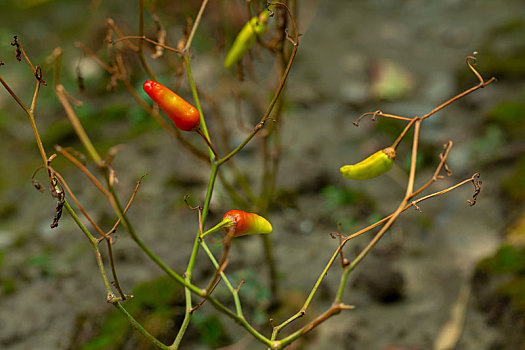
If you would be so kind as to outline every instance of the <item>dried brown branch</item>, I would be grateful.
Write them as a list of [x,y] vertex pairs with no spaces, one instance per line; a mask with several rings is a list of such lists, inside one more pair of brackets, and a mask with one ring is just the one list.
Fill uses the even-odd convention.
[[[84,164],[72,155],[65,149],[58,145],[55,146],[56,151],[63,155],[67,159],[72,163],[89,178],[92,183],[111,201],[112,196],[109,192],[95,176],[87,168]],[[84,160],[85,163],[85,157]]]
[[[113,32],[120,38],[124,37],[124,36],[112,18],[107,18],[106,23]],[[124,40],[124,42],[131,50],[136,52],[138,51],[138,47],[128,40]],[[110,39],[110,35],[109,34],[107,39],[109,43]]]
[[11,46],[16,46],[16,57],[19,62],[21,62],[23,56],[26,61],[35,75],[36,75],[37,71],[33,65],[19,41],[17,36],[15,34],[13,41],[11,42]]
[[466,58],[466,62],[469,68],[476,76],[479,80],[479,84],[451,98],[421,117],[423,120],[431,116],[437,112],[441,110],[452,103],[473,92],[490,84],[496,80],[494,77],[490,78],[488,81],[484,81],[484,80],[477,70],[471,64],[476,61],[475,55],[473,56],[469,56]]
[[159,47],[168,51],[170,51],[178,54],[179,55],[184,55],[184,53],[180,50],[176,49],[172,47],[146,37],[147,36],[142,36],[130,35],[128,36],[123,36],[118,39],[113,40],[109,41],[109,44],[114,44],[123,41],[131,40],[132,39],[139,40],[139,42],[143,42],[144,41],[154,45],[155,47]]
[[[139,188],[141,183],[143,179],[148,174],[145,174],[140,177],[130,198],[126,206],[122,211],[123,215],[126,214],[131,205],[134,200]],[[121,218],[119,218],[112,228],[108,232],[107,234],[108,236],[115,232],[117,228],[121,221]]]
[[404,120],[409,121],[413,119],[411,118],[396,115],[383,113],[382,111],[378,110],[374,112],[368,112],[363,114],[354,122],[353,123],[356,127],[359,126],[360,121],[365,117],[370,115],[372,116],[371,120],[375,121],[377,116],[380,116],[393,119]]
[[443,153],[440,154],[440,162],[435,171],[431,179],[417,190],[418,191],[413,192],[410,198],[412,198],[416,196],[427,188],[440,178],[439,173],[444,166],[446,171],[450,176],[451,172],[446,165],[446,160],[450,152],[453,145],[453,143],[451,140],[446,144],[444,145],[444,149]]

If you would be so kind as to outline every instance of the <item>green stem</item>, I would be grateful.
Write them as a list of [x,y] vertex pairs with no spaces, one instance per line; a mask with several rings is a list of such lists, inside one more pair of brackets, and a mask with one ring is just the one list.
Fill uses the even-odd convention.
[[397,209],[381,229],[376,235],[363,250],[349,265],[344,268],[336,296],[335,301],[337,303],[341,302],[346,284],[350,273],[364,258],[377,243],[391,226],[404,209],[407,202],[406,197],[399,205]]
[[206,141],[209,152],[210,160],[212,161],[216,158],[214,150],[211,146],[211,142],[204,118],[201,106],[192,72],[189,57],[187,54],[184,57],[188,78],[190,85],[193,97],[195,101],[195,105],[201,117],[200,120],[200,125],[199,123],[201,135]]
[[[186,289],[201,297],[205,297],[203,291],[191,283],[191,274],[195,261],[197,251],[199,244],[199,233],[196,239],[197,244],[197,248],[192,251],[192,258],[190,260],[189,268],[191,267],[190,273],[185,275],[185,279],[172,270],[152,252],[150,251],[138,237],[130,224],[126,214],[122,215],[122,210],[117,199],[121,219],[124,225],[130,228],[129,232],[131,237],[148,256],[168,275],[186,287]],[[233,320],[245,329],[259,341],[268,346],[271,344],[270,340],[262,335],[249,324],[244,318],[239,316],[230,310],[217,300],[211,296],[207,296],[208,302],[214,306],[217,310]],[[212,170],[210,178],[210,183],[208,187],[208,193],[205,202],[202,217],[202,221],[204,222],[207,216],[209,209],[209,205],[211,198],[211,194],[213,191],[213,185],[216,178],[217,170],[217,166],[212,163]],[[110,188],[111,192],[114,193],[113,187]]]
[[175,279],[175,280],[191,290],[195,293],[200,295],[202,293],[200,289],[193,285],[187,282],[182,276],[178,274],[170,268],[154,253],[149,249],[139,237],[136,232],[134,228],[130,222],[126,214],[123,213],[123,209],[113,186],[108,186],[114,200],[114,206],[121,221],[130,235],[133,240],[148,256],[151,260],[155,263],[171,277]]
[[340,245],[337,250],[336,250],[318,278],[305,302],[302,307],[301,310],[285,321],[273,329],[271,340],[275,340],[278,334],[283,328],[297,319],[303,316],[306,312],[306,311],[314,297],[320,285],[333,263],[337,258],[342,247]]
[[[209,210],[209,206],[211,199],[215,182],[217,175],[218,168],[216,164],[212,164],[209,183],[208,186],[206,196],[203,207],[201,220],[204,227],[206,221]],[[197,254],[200,244],[200,232],[198,231],[195,239],[193,248],[189,263],[188,262],[188,267],[186,271],[186,278],[191,281],[191,274],[193,270]]]
[[171,348],[161,342],[151,334],[141,325],[135,319],[120,303],[114,303],[115,308],[122,313],[131,325],[134,328],[150,341],[156,346],[161,349],[170,350]]
[[[107,300],[111,300],[114,296],[112,292],[111,286],[106,274],[101,255],[99,249],[99,242],[89,231],[82,222],[74,210],[66,200],[64,200],[64,206],[79,228],[90,242],[94,250],[99,271],[102,277],[105,288],[107,295]],[[124,295],[121,296],[124,298]]]
[[230,219],[226,218],[227,219],[224,219],[219,223],[210,229],[203,233],[200,237],[202,239],[208,235],[212,233],[216,232],[223,228],[230,226],[232,222]]
[[[174,343],[173,345],[178,347],[186,331],[188,325],[191,320],[192,310],[191,294],[189,288],[185,288],[186,309],[182,327],[180,328]],[[217,171],[218,169],[215,163],[212,163],[210,178],[207,190],[201,218],[201,225],[205,224],[207,217],[210,203],[215,181],[217,177]],[[194,243],[184,278],[185,285],[191,285],[191,279],[201,241],[200,234],[200,230],[198,230],[195,238]],[[203,292],[199,290],[198,294],[203,295]],[[213,157],[213,153],[211,153],[209,157]]]
[[90,242],[92,246],[96,246],[98,243],[97,239],[94,238],[94,237],[88,230],[81,221],[79,217],[76,214],[73,209],[69,204],[67,200],[64,200],[64,206],[75,222],[80,229],[84,234],[86,237]]
[[[238,293],[239,291],[232,286],[231,283],[224,272],[220,272],[220,274],[227,287],[232,294],[233,295],[234,301],[236,308],[237,316],[243,317],[242,307],[240,301]],[[203,240],[200,244],[210,259],[215,268],[218,269],[220,268],[219,264],[215,258],[213,254],[207,245]]]
[[182,323],[180,327],[179,328],[177,335],[173,343],[170,347],[170,348],[175,350],[178,349],[186,332],[188,327],[191,320],[192,313],[187,311],[192,309],[191,297],[191,293],[188,288],[185,288],[186,310],[184,318]]
[[354,308],[351,306],[345,305],[341,303],[333,303],[331,307],[326,311],[315,319],[307,324],[297,331],[279,341],[274,341],[274,347],[271,349],[282,349],[297,339],[303,336],[312,330],[316,327],[324,322],[331,317],[338,314],[343,310],[348,310]]

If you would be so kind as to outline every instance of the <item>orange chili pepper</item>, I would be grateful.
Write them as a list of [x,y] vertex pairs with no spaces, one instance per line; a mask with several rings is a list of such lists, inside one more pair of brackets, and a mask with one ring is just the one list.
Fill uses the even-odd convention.
[[231,236],[236,237],[251,234],[267,234],[272,232],[273,230],[270,222],[261,216],[257,215],[257,214],[245,212],[240,210],[229,210],[223,217],[223,222],[228,219],[231,223],[229,226],[225,227],[225,231]]
[[143,85],[144,90],[159,106],[180,130],[191,131],[199,127],[200,115],[197,109],[168,88],[156,81],[148,80]]

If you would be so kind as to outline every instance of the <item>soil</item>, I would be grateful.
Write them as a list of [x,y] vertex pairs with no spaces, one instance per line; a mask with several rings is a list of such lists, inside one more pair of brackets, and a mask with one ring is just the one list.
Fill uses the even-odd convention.
[[[300,46],[288,83],[280,170],[278,174],[277,203],[269,213],[278,271],[279,292],[284,302],[271,316],[277,324],[297,312],[338,243],[329,236],[341,221],[344,234],[351,233],[392,212],[405,193],[410,146],[407,139],[400,148],[394,169],[382,177],[361,183],[340,178],[338,169],[392,143],[392,124],[364,119],[357,129],[352,123],[361,113],[376,111],[408,116],[422,115],[459,92],[478,83],[465,64],[465,57],[479,50],[477,67],[488,79],[488,57],[480,49],[523,45],[523,36],[500,43],[491,34],[508,23],[523,20],[523,1],[462,0],[430,1],[299,1]],[[523,99],[523,87],[511,76],[498,77],[499,81],[452,105],[425,122],[421,134],[422,163],[415,186],[424,184],[432,175],[444,143],[452,139],[454,145],[448,163],[454,174],[433,185],[428,193],[443,189],[481,171],[482,191],[475,206],[466,204],[473,192],[470,185],[420,204],[421,211],[408,210],[350,277],[343,302],[356,307],[329,320],[289,349],[438,349],[444,327],[454,321],[454,310],[464,308],[466,319],[455,326],[462,332],[456,349],[494,349],[500,330],[486,323],[484,313],[467,297],[475,264],[498,248],[505,227],[518,212],[519,205],[500,185],[511,173],[523,147],[519,134],[513,138],[487,127],[486,116],[498,102]],[[78,349],[79,317],[96,318],[110,310],[91,248],[66,213],[55,230],[49,228],[57,201],[32,189],[31,174],[40,163],[29,124],[5,91],[0,96],[2,138],[0,225],[0,348],[8,350],[29,349]],[[143,240],[176,271],[184,271],[197,227],[197,216],[184,205],[183,195],[190,193],[195,204],[202,200],[209,169],[186,152],[163,131],[149,125],[144,133],[136,130],[128,118],[100,121],[95,114],[85,119],[102,149],[118,143],[126,144],[112,163],[118,174],[121,198],[129,198],[139,176],[147,174],[129,214]],[[247,318],[269,334],[267,315],[261,314],[268,301],[268,274],[259,237],[248,237],[233,243],[228,270],[246,280]],[[115,247],[120,282],[126,290],[162,275],[121,229]],[[60,43],[67,53],[74,52],[72,34],[39,18],[17,22],[22,7],[13,7],[13,18],[5,26],[26,38],[38,28],[51,39],[39,55],[45,57]],[[65,115],[54,100],[44,97],[38,108],[46,110],[38,122],[50,153],[54,142],[80,147],[71,131],[64,126]],[[99,193],[89,187],[86,179],[63,160],[54,165],[61,170],[92,215],[108,226],[114,219]],[[216,53],[210,57],[199,51],[197,42],[192,65],[198,85],[211,94],[220,83],[222,63]],[[283,331],[285,335],[329,308],[338,287],[341,267],[335,263],[303,319]],[[265,349],[261,344],[246,338],[241,328],[221,316],[227,340],[238,345],[237,349]],[[253,146],[239,156],[236,166],[258,180],[257,151]],[[224,189],[218,185],[211,206],[210,224],[217,221],[230,203]],[[392,96],[375,87],[387,66],[402,77]],[[93,2],[89,19],[101,25],[109,13],[119,20],[119,12]],[[202,253],[193,279],[205,284],[212,270]],[[371,235],[350,241],[344,255],[351,260],[366,245]],[[26,2],[31,13],[56,11],[58,4]],[[24,87],[8,69],[17,63],[12,62],[1,68],[5,78],[17,89]],[[88,86],[86,108],[95,108],[102,98]],[[194,333],[185,349],[207,349]],[[132,100],[121,90],[111,98],[129,106]],[[76,40],[97,40],[84,26]],[[66,13],[87,5],[60,3]],[[38,50],[43,41],[33,37],[25,44]],[[1,61],[12,51],[1,45]],[[204,315],[214,314],[212,306],[203,305]],[[70,20],[57,15],[57,22],[71,25]],[[133,11],[124,6],[122,17]],[[75,68],[65,67],[66,75]],[[6,29],[0,37],[11,35]]]

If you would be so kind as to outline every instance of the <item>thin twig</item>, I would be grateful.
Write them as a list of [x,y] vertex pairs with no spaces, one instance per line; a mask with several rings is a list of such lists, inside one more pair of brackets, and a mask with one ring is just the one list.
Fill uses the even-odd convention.
[[356,127],[359,126],[360,121],[365,117],[370,115],[372,116],[372,120],[375,121],[376,116],[380,116],[393,119],[404,120],[408,121],[412,120],[412,118],[406,117],[390,114],[383,113],[382,111],[378,110],[374,112],[368,112],[363,114],[354,122],[353,123]]
[[17,58],[20,62],[21,61],[21,57],[22,55],[30,67],[34,75],[35,73],[36,75],[36,69],[33,65],[19,41],[17,36],[15,34],[14,39],[11,43],[12,46],[16,46],[17,48]]
[[451,150],[453,145],[453,141],[449,141],[445,146],[444,150],[442,154],[440,154],[440,162],[435,171],[432,177],[427,182],[416,191],[415,191],[411,194],[410,198],[412,198],[416,196],[427,188],[434,183],[438,179],[439,173],[443,167],[444,166],[446,166],[446,160]]
[[130,35],[126,36],[123,36],[118,39],[112,40],[108,43],[113,44],[123,41],[127,42],[131,39],[135,39],[140,41],[139,42],[145,41],[154,45],[157,47],[160,47],[166,50],[176,53],[181,56],[185,54],[180,50],[176,49],[172,47],[151,39],[145,36],[139,36]]
[[106,234],[96,223],[85,210],[79,202],[78,200],[62,176],[57,172],[51,168],[50,169],[52,170],[53,176],[56,176],[60,183],[69,195],[79,209],[86,218],[91,224],[101,235],[104,239],[108,239],[109,238]]
[[99,65],[107,71],[108,73],[113,74],[115,70],[115,68],[109,65],[103,61],[90,49],[87,46],[80,42],[75,42],[75,46],[79,48],[86,54],[90,57]]
[[92,183],[109,199],[111,199],[111,195],[109,192],[102,184],[89,170],[89,169],[76,158],[72,155],[65,149],[58,145],[55,145],[55,149],[72,163],[89,178]]
[[431,116],[437,112],[441,110],[452,103],[473,92],[490,84],[496,80],[494,77],[490,78],[489,80],[485,82],[481,75],[477,71],[472,65],[472,61],[476,60],[475,56],[468,56],[466,59],[466,63],[471,71],[474,73],[479,80],[479,84],[461,93],[446,101],[420,118],[423,120]]
[[193,38],[197,29],[198,28],[204,11],[208,2],[208,0],[203,0],[200,8],[188,38],[184,47],[183,51],[187,53],[192,43]]
[[[126,206],[123,211],[123,214],[127,214],[126,213],[130,207],[137,193],[143,178],[148,174],[145,174],[140,177],[130,198]],[[121,221],[120,217],[113,226],[107,233],[108,236],[115,232],[117,228]]]
[[[125,36],[123,34],[115,23],[113,19],[112,18],[108,18],[106,21],[107,24],[119,38],[120,39],[121,39]],[[125,44],[133,51],[137,52],[138,51],[138,47],[136,46],[128,40],[124,40]],[[111,41],[114,42],[118,42],[116,41]]]
[[[144,41],[140,40],[138,44],[138,55],[143,67],[150,78],[156,81],[157,81],[157,79],[146,59],[143,50],[143,45]],[[143,37],[144,35],[144,11],[143,0],[139,0],[139,36]]]

